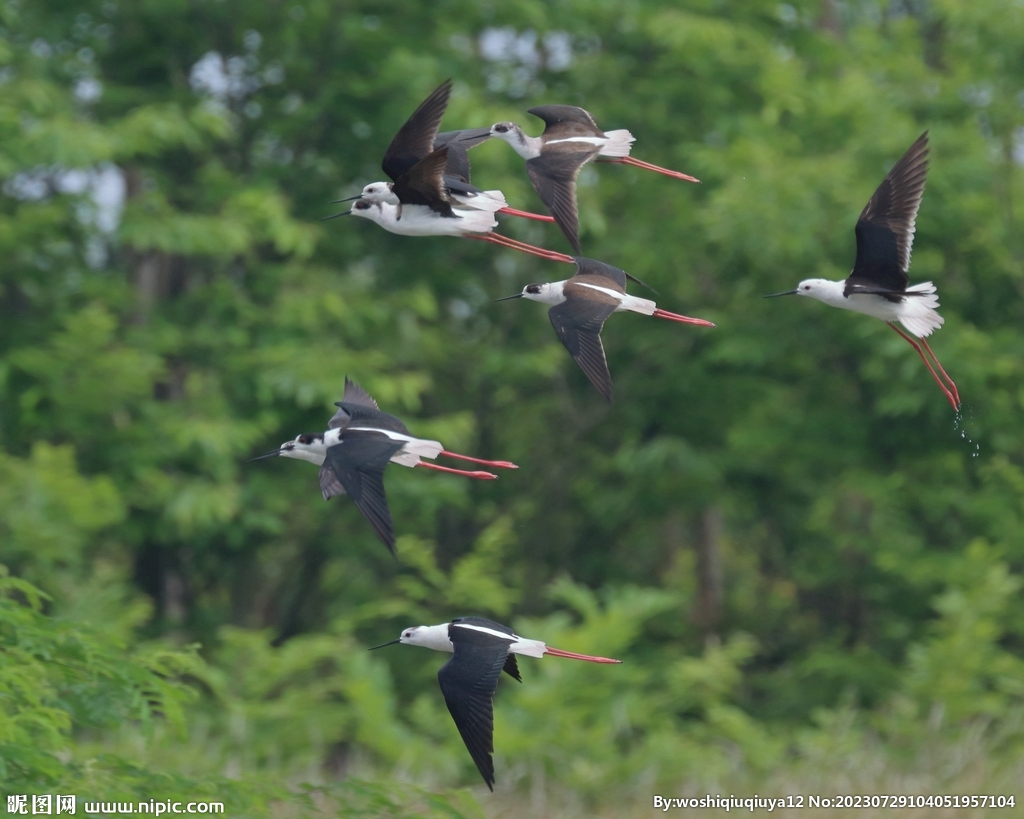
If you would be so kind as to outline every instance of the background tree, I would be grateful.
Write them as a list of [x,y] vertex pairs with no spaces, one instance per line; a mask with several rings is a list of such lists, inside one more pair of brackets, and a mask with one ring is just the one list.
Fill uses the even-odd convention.
[[[302,781],[363,812],[474,811],[470,804],[414,789],[389,804],[380,784],[407,780],[429,789],[478,783],[433,685],[438,658],[410,650],[377,657],[361,651],[408,625],[470,612],[497,617],[558,645],[627,659],[612,671],[530,665],[525,686],[498,693],[499,804],[527,802],[535,816],[584,804],[646,811],[653,789],[774,785],[1008,789],[1021,779],[1024,489],[1021,177],[1024,154],[1024,12],[1014,2],[829,3],[359,2],[35,2],[0,8],[0,559],[11,571],[0,672],[8,690],[54,692],[6,701],[8,726],[44,708],[49,729],[0,759],[26,792],[65,785],[146,794],[151,775],[206,793],[232,778],[268,787],[237,798],[236,812],[269,812]],[[445,77],[456,79],[446,129],[513,119],[538,133],[525,108],[543,101],[585,105],[605,128],[630,127],[639,157],[701,177],[694,187],[619,166],[586,167],[579,190],[585,252],[622,267],[659,289],[659,304],[718,322],[713,332],[617,317],[604,334],[618,401],[605,407],[557,341],[538,305],[491,302],[532,282],[566,277],[569,268],[464,241],[395,237],[364,223],[320,222],[334,200],[380,177],[379,160],[391,134]],[[911,279],[936,281],[947,321],[934,346],[966,400],[955,419],[918,359],[880,323],[807,304],[760,300],[809,276],[844,277],[853,261],[855,218],[887,169],[925,128],[931,132],[931,170],[917,229]],[[400,559],[392,561],[350,502],[322,503],[311,471],[290,463],[243,463],[300,431],[321,430],[349,374],[420,435],[523,466],[488,485],[397,469],[387,475]],[[473,150],[474,180],[526,208],[539,208],[517,155],[491,142]],[[21,618],[56,645],[73,626],[105,661],[64,676],[42,636],[23,646]],[[146,677],[194,689],[175,735],[162,708],[137,702]],[[502,231],[565,251],[557,229],[503,221]],[[98,721],[66,694],[94,685],[109,701]],[[98,780],[69,779],[25,744],[89,770],[104,771]]]

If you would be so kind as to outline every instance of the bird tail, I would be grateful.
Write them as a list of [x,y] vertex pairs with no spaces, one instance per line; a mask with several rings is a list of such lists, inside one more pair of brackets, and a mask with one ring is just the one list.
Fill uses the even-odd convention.
[[507,206],[506,200],[503,194],[500,190],[490,190],[488,191],[479,191],[472,195],[457,195],[457,200],[458,206],[463,208],[488,212],[495,212]]
[[454,211],[460,219],[458,226],[459,230],[463,232],[476,233],[489,233],[498,225],[491,210],[463,209],[458,209]]
[[913,335],[919,338],[927,337],[944,324],[944,318],[935,310],[940,306],[935,286],[932,282],[924,282],[907,288],[902,308],[903,315],[899,319],[901,324]]
[[646,299],[626,294],[624,294],[619,309],[640,313],[644,315],[653,315],[656,309],[656,302]]
[[628,130],[622,129],[605,132],[605,136],[609,141],[601,147],[599,154],[601,156],[617,158],[629,156],[632,144],[636,139]]
[[[432,460],[436,459],[443,449],[443,445],[438,441],[423,439],[413,438],[405,443],[401,451],[400,455],[410,455],[415,456],[417,460],[420,458],[426,458]],[[394,457],[393,461],[398,462]]]

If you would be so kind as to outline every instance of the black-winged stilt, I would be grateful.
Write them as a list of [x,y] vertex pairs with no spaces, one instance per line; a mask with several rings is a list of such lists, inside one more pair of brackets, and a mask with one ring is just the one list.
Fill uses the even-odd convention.
[[[856,260],[850,275],[844,280],[808,279],[800,282],[796,289],[767,296],[799,295],[813,298],[832,306],[869,315],[887,322],[892,329],[914,347],[932,376],[956,411],[960,409],[961,401],[955,384],[942,367],[925,338],[943,325],[944,320],[935,309],[940,305],[932,281],[909,286],[908,271],[917,215],[922,198],[928,169],[928,134],[927,130],[915,142],[889,172],[863,209],[855,228],[857,247]],[[897,321],[905,327],[909,335],[895,326]]]
[[[353,203],[351,210],[339,215],[350,214],[368,219],[392,233],[410,236],[456,236],[486,241],[553,261],[572,262],[572,256],[538,247],[492,232],[497,225],[493,217],[493,211],[471,208],[452,207],[449,216],[424,206],[414,205],[395,205],[378,197],[364,196]],[[438,151],[447,151],[446,147]]]
[[440,455],[496,468],[518,469],[512,462],[484,460],[448,451],[437,441],[415,438],[400,419],[380,411],[373,397],[347,377],[342,401],[336,403],[338,410],[330,420],[327,432],[301,435],[252,461],[275,456],[305,460],[320,466],[319,480],[324,500],[347,493],[393,555],[395,539],[383,483],[383,473],[389,462],[409,467],[421,467],[477,479],[492,480],[498,477],[490,472],[461,470],[425,462],[422,458],[433,460]]
[[[399,217],[402,205],[422,205],[447,216],[452,216],[451,207],[455,205],[550,221],[549,217],[509,208],[502,193],[498,190],[484,191],[468,183],[470,167],[467,150],[490,138],[490,130],[481,128],[437,133],[448,103],[453,81],[447,80],[429,95],[396,133],[383,156],[382,168],[393,182],[374,182],[364,187],[360,195],[335,202],[351,201],[362,196],[377,196],[399,206]],[[448,148],[441,177],[442,186],[436,191],[432,180],[433,162],[429,168],[419,167],[430,155],[442,147]]]
[[517,123],[509,122],[497,123],[491,127],[491,134],[509,143],[526,161],[527,170],[535,190],[578,255],[580,251],[576,180],[582,165],[599,157],[607,161],[634,165],[679,179],[697,183],[694,177],[634,159],[629,155],[634,138],[628,130],[601,131],[588,111],[578,107],[563,105],[543,105],[531,108],[527,111],[545,122],[545,129],[539,137],[528,137]]
[[494,783],[493,748],[493,698],[502,669],[518,681],[522,682],[516,659],[517,654],[537,658],[548,655],[606,664],[620,664],[620,660],[580,654],[550,647],[541,641],[519,637],[507,626],[481,617],[462,617],[440,625],[406,628],[397,639],[369,649],[371,650],[398,643],[425,647],[454,654],[438,673],[438,680],[449,711],[483,779],[492,791]]
[[625,294],[626,274],[623,270],[593,259],[576,257],[577,272],[571,279],[550,283],[528,284],[522,292],[498,300],[524,298],[552,305],[548,315],[557,335],[594,386],[608,402],[612,402],[612,383],[600,335],[604,323],[614,312],[628,311],[693,325],[715,327],[711,321],[683,316],[657,308],[654,301]]

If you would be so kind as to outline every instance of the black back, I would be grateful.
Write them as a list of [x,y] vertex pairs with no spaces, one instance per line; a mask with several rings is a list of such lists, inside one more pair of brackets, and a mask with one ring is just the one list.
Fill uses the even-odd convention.
[[391,553],[395,555],[393,526],[383,484],[383,473],[392,456],[402,449],[403,443],[378,433],[351,432],[344,435],[341,443],[327,449],[324,465],[321,469],[321,488],[325,498],[330,496],[329,492],[336,494],[333,480],[325,485],[324,472],[328,470],[351,498],[359,510]]
[[[468,616],[460,618],[454,618],[451,622],[457,625],[462,624],[478,625],[507,634],[511,637],[515,636],[513,630],[509,627],[488,619],[474,616]],[[521,683],[522,679],[517,665],[516,655],[512,653],[508,653],[503,670],[512,677]]]
[[[493,698],[499,676],[505,666],[512,637],[506,642],[492,635],[458,627],[460,620],[454,620],[449,626],[449,637],[454,647],[453,657],[438,671],[438,681],[450,713],[482,777],[492,791],[494,782],[493,751]],[[503,631],[508,628],[482,620],[481,625]],[[464,623],[478,618],[461,618]]]
[[452,82],[449,78],[426,98],[398,131],[386,150],[382,163],[383,170],[394,182],[435,149],[434,142],[451,93]]
[[855,264],[844,289],[844,295],[848,296],[852,293],[875,293],[898,301],[909,283],[908,272],[916,218],[923,194],[928,168],[928,134],[926,130],[892,168],[870,199],[860,216],[856,225],[857,253]]
[[574,260],[577,266],[577,272],[570,281],[583,280],[589,280],[594,284],[625,292],[627,273],[616,267],[600,261],[584,257],[578,256]]

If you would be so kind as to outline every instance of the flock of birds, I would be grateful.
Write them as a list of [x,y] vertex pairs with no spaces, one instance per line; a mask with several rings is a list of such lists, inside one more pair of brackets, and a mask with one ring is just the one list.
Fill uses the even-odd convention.
[[[594,160],[629,164],[685,181],[698,182],[696,178],[630,157],[634,137],[626,130],[603,132],[586,110],[568,105],[543,105],[528,110],[546,124],[540,137],[530,137],[513,121],[480,128],[438,133],[452,88],[450,79],[429,95],[392,139],[381,165],[391,181],[367,184],[359,195],[337,202],[353,202],[350,209],[330,217],[353,215],[368,219],[393,233],[411,236],[443,235],[479,239],[551,260],[576,264],[575,275],[562,281],[530,284],[507,299],[525,298],[550,305],[549,316],[556,333],[597,391],[611,403],[612,382],[600,336],[605,320],[615,312],[628,311],[698,326],[715,327],[713,323],[659,309],[654,301],[626,294],[626,280],[640,281],[617,267],[581,256],[576,184],[581,167]],[[851,274],[842,282],[807,278],[793,290],[771,295],[800,295],[881,319],[913,346],[955,410],[961,406],[958,391],[925,339],[943,324],[932,282],[910,286],[907,271],[928,165],[928,135],[926,131],[891,169],[862,212],[856,226],[857,254]],[[517,469],[512,462],[485,460],[445,450],[441,442],[414,437],[401,420],[380,410],[374,398],[347,377],[343,397],[325,432],[300,435],[257,459],[278,456],[317,463],[323,499],[347,494],[394,556],[395,534],[382,479],[388,463],[432,469],[476,479],[496,479],[491,471],[458,469],[427,462],[442,456],[497,469]],[[447,707],[484,781],[493,790],[493,696],[502,670],[521,682],[516,654],[538,658],[549,655],[600,663],[619,663],[614,659],[572,653],[521,637],[504,625],[480,617],[462,617],[440,625],[408,628],[392,642],[420,646],[454,654],[439,671],[438,679]],[[551,217],[511,208],[499,190],[482,190],[471,184],[468,150],[490,138],[504,139],[525,160],[528,176]],[[544,249],[494,233],[498,213],[556,223],[572,246],[575,256]]]

